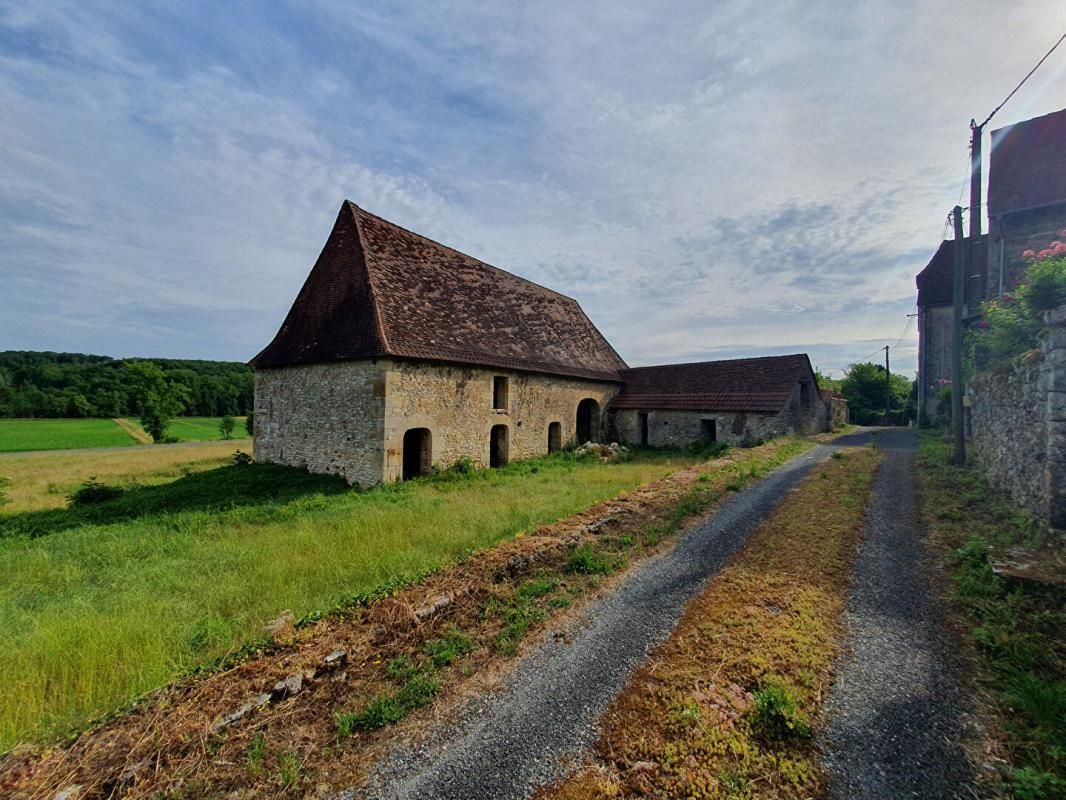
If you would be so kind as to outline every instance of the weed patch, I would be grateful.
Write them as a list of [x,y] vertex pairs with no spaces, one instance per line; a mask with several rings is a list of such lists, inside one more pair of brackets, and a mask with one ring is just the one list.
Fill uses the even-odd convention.
[[995,573],[989,555],[1004,547],[1055,548],[1046,540],[1039,527],[1004,494],[991,488],[976,467],[950,464],[951,447],[938,433],[926,432],[920,438],[919,469],[924,513],[939,543],[947,549],[946,568],[951,571],[953,595],[959,620],[972,639],[974,660],[985,714],[995,719],[994,746],[1010,764],[1005,781],[1013,797],[1031,800],[1048,800],[1066,795],[1066,586],[1012,580]]

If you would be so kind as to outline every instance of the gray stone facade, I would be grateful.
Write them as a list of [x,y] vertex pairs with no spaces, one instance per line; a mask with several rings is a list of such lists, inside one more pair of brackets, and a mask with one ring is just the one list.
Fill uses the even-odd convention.
[[1048,315],[1049,329],[1041,345],[1039,356],[1008,371],[978,375],[969,391],[972,454],[986,471],[991,481],[1005,490],[1021,505],[1055,529],[1066,529],[1066,306]]
[[951,305],[937,305],[919,309],[918,323],[919,327],[918,383],[919,387],[919,412],[926,422],[932,422],[938,412],[937,392],[945,385],[950,384],[953,311]]
[[[610,436],[623,444],[638,445],[645,444],[652,447],[681,447],[710,438],[704,422],[712,421],[714,426],[714,441],[735,445],[746,446],[778,436],[792,434],[806,435],[820,432],[826,429],[826,406],[811,383],[805,395],[798,382],[787,407],[777,414],[753,412],[705,412],[649,409],[645,410],[621,409],[610,413]],[[647,441],[642,441],[644,423],[641,414],[647,414]]]
[[[306,468],[313,472],[341,475],[351,483],[367,487],[403,477],[404,435],[411,429],[428,430],[429,466],[447,466],[466,456],[482,467],[490,464],[490,436],[497,425],[505,428],[506,459],[513,460],[542,455],[549,451],[549,424],[559,423],[561,444],[574,440],[577,432],[577,407],[582,400],[592,399],[598,408],[592,438],[601,438],[603,411],[619,388],[612,383],[475,367],[384,359],[256,370],[256,460]],[[506,379],[506,402],[495,409],[494,380],[498,378]]]

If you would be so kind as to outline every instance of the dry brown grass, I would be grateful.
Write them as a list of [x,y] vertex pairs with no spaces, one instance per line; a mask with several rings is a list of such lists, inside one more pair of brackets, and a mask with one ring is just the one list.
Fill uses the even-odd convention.
[[103,482],[121,485],[152,485],[169,482],[186,474],[225,465],[236,449],[252,451],[251,440],[169,447],[123,448],[82,453],[38,452],[7,456],[0,459],[0,475],[8,480],[5,495],[8,502],[0,508],[0,513],[17,513],[64,507],[71,492],[92,476]]
[[[138,707],[97,727],[71,744],[47,750],[23,749],[0,763],[0,795],[43,799],[70,785],[82,785],[82,797],[201,797],[243,788],[249,797],[296,796],[315,786],[346,787],[363,781],[370,764],[396,739],[413,735],[429,721],[446,713],[459,696],[482,689],[520,649],[525,634],[541,628],[549,618],[588,598],[606,578],[602,575],[573,573],[567,566],[576,546],[587,546],[617,569],[665,546],[660,538],[680,528],[679,505],[700,512],[728,494],[725,488],[741,470],[765,469],[797,450],[797,443],[785,440],[734,453],[713,463],[678,472],[499,546],[367,607],[358,607],[298,630],[269,650],[225,670],[179,682],[146,698]],[[434,703],[387,727],[339,736],[337,714],[361,714],[373,698],[397,692],[398,680],[388,675],[389,663],[406,657],[441,685]],[[304,692],[267,707],[221,733],[210,733],[212,723],[294,672],[309,675]],[[472,649],[447,666],[429,671],[427,645],[454,631],[470,641]],[[349,662],[343,670],[314,676],[324,656],[338,648],[346,650]],[[414,612],[441,595],[451,600],[442,612],[419,623]]]
[[[599,758],[559,785],[542,791],[541,800],[580,800],[605,797],[720,798],[789,798],[818,796],[825,786],[811,741],[803,732],[804,722],[815,719],[832,677],[832,666],[842,637],[841,616],[846,601],[856,540],[863,522],[879,454],[866,449],[852,451],[819,467],[756,532],[703,594],[690,604],[671,638],[656,650],[605,714],[597,750]],[[771,685],[784,686],[795,701],[797,732],[775,733],[770,726],[775,717],[758,711],[753,697]]]

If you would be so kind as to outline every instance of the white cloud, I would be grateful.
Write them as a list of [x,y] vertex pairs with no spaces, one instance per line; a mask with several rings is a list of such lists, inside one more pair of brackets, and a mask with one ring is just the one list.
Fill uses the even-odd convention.
[[[945,2],[645,4],[589,3],[553,7],[468,2],[370,8],[340,2],[264,9],[254,18],[223,6],[97,8],[89,3],[0,7],[0,292],[13,299],[0,320],[6,346],[246,359],[269,339],[302,282],[344,196],[387,218],[577,297],[624,356],[637,364],[751,351],[813,349],[833,371],[899,337],[914,298],[913,276],[936,248],[944,214],[956,199],[966,155],[966,122],[992,108],[1054,39],[1053,14],[1038,0],[1002,5],[981,0],[960,29],[955,7]],[[1066,85],[1062,65],[1051,64],[1002,114],[1002,123],[1053,110]],[[914,368],[913,335],[901,342],[899,368]]]

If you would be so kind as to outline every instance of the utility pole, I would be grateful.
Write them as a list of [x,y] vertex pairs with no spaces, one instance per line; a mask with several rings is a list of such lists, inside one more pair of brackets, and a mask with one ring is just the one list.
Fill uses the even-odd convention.
[[984,125],[977,125],[975,120],[971,119],[971,141],[970,145],[971,163],[971,178],[969,212],[969,239],[967,267],[967,275],[978,275],[980,279],[979,290],[974,296],[977,300],[986,296],[988,259],[987,254],[979,269],[973,269],[974,249],[978,247],[982,226],[982,138]]
[[885,354],[885,425],[889,425],[890,413],[891,385],[890,377],[889,356],[889,345],[884,346]]
[[953,295],[953,319],[951,364],[952,386],[952,422],[954,445],[953,463],[960,465],[965,464],[965,447],[963,409],[962,363],[962,331],[966,258],[965,257],[961,206],[955,206],[952,213],[954,226],[955,252]]

